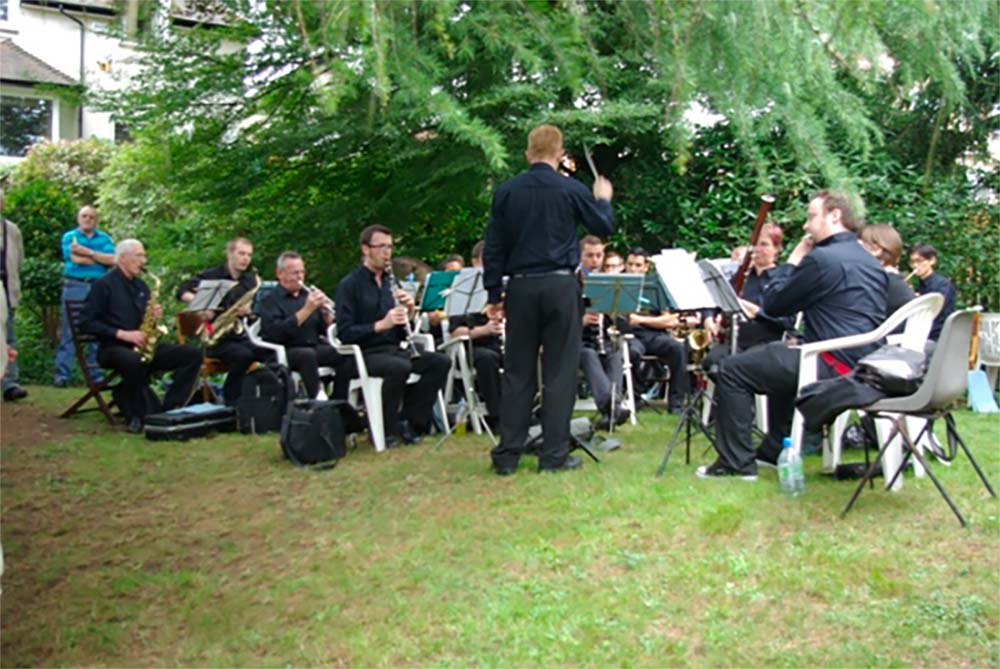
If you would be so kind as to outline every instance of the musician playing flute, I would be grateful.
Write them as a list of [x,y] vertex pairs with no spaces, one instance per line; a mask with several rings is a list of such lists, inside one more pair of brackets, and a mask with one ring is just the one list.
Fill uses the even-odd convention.
[[[491,318],[484,313],[457,315],[449,318],[449,331],[452,336],[458,337],[468,335],[472,343],[473,365],[476,371],[476,388],[485,402],[488,413],[486,420],[491,429],[497,427],[501,408],[501,383],[502,349],[501,338],[503,327],[497,315]],[[478,268],[482,267],[482,256],[486,241],[479,241],[472,249],[472,266]]]
[[147,402],[151,372],[173,371],[172,382],[163,400],[163,409],[168,410],[184,406],[192,394],[202,362],[202,353],[197,347],[159,342],[151,360],[144,362],[136,348],[145,346],[155,333],[145,328],[147,309],[151,324],[162,319],[162,306],[150,303],[151,294],[148,284],[139,276],[147,262],[144,245],[136,239],[126,239],[116,244],[113,268],[94,282],[85,300],[79,320],[79,331],[97,336],[99,343],[97,360],[102,367],[116,370],[122,375],[122,382],[114,396],[125,418],[128,432],[142,432],[144,417],[156,407]]
[[[556,172],[564,153],[562,133],[552,125],[541,125],[530,131],[525,157],[531,165],[529,170],[498,186],[494,192],[484,254],[484,283],[489,295],[489,315],[507,314],[507,329],[499,445],[491,452],[494,471],[500,475],[514,474],[526,441],[538,380],[536,370],[540,348],[542,352],[542,414],[543,442],[539,454],[539,471],[556,471],[580,468],[583,460],[569,454],[569,428],[575,397],[576,377],[581,341],[581,286],[575,274],[580,257],[577,235],[578,223],[594,234],[605,238],[613,232],[612,183],[597,175],[591,192],[581,182]],[[502,277],[510,276],[504,295]]]
[[277,287],[267,293],[260,303],[261,338],[285,346],[289,367],[300,375],[308,397],[313,399],[319,395],[320,387],[319,366],[335,368],[333,399],[347,399],[351,370],[348,358],[341,356],[326,338],[327,327],[333,322],[333,314],[328,297],[319,289],[306,287],[306,269],[303,258],[296,251],[284,251],[277,259],[276,267]]
[[[387,447],[416,443],[431,429],[433,407],[439,391],[444,387],[451,364],[449,356],[441,353],[421,350],[409,336],[407,325],[415,306],[413,298],[396,284],[391,272],[393,241],[392,231],[384,225],[367,226],[360,235],[361,264],[339,283],[336,293],[336,314],[339,338],[342,343],[360,345],[369,375],[383,378],[382,405]],[[421,376],[415,384],[406,384],[411,372]]]
[[[212,323],[219,314],[227,312],[250,291],[254,290],[257,284],[257,276],[251,269],[254,248],[251,242],[243,237],[235,237],[227,242],[225,247],[226,261],[220,266],[207,269],[181,284],[176,293],[176,298],[185,303],[191,303],[201,281],[226,280],[237,282],[223,297],[217,310],[202,312],[202,319],[207,323]],[[205,349],[205,356],[220,360],[225,366],[227,371],[223,389],[224,403],[229,406],[237,405],[246,371],[256,361],[263,362],[274,356],[269,350],[253,347],[245,333],[234,328],[214,345]],[[251,304],[244,304],[237,308],[237,316],[242,317],[252,317]]]
[[[786,264],[773,270],[771,282],[764,288],[761,306],[772,316],[790,316],[802,310],[805,324],[804,342],[812,342],[868,332],[879,326],[886,318],[888,276],[876,259],[859,244],[855,233],[862,225],[847,196],[833,191],[820,191],[811,197],[804,226],[806,235],[793,250]],[[790,434],[797,390],[800,356],[798,349],[778,340],[723,359],[719,366],[717,390],[717,459],[711,465],[700,467],[696,473],[700,478],[733,477],[756,481],[758,465],[775,466],[781,447],[782,439]],[[848,372],[859,358],[877,348],[877,343],[825,354],[818,361],[818,378],[828,378]],[[769,431],[757,451],[752,444],[751,429],[755,394],[767,394],[769,410]]]

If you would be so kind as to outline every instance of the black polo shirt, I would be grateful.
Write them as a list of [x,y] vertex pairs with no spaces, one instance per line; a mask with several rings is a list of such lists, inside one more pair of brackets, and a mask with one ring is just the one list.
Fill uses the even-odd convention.
[[381,278],[381,286],[376,283],[375,274],[362,264],[342,279],[336,291],[335,301],[336,307],[337,337],[342,343],[359,345],[363,350],[379,347],[392,346],[398,347],[400,342],[405,338],[404,326],[397,326],[381,333],[375,333],[374,323],[384,317],[395,305],[390,281],[384,273]]
[[295,294],[288,291],[279,284],[268,292],[261,301],[258,310],[261,321],[260,335],[265,340],[289,347],[315,347],[325,335],[327,326],[322,316],[322,309],[316,309],[300,326],[295,315],[303,306],[307,298],[307,292],[302,288]]
[[[888,275],[876,259],[861,246],[853,232],[842,232],[823,239],[797,266],[786,264],[772,270],[770,274],[771,282],[764,287],[762,305],[771,316],[793,316],[799,311],[803,311],[805,328],[804,337],[806,343],[868,332],[882,324],[887,316]],[[861,347],[833,352],[834,356],[851,366],[861,357],[877,348],[878,343]]]
[[94,282],[85,301],[80,317],[79,324],[81,332],[94,335],[98,338],[101,346],[118,344],[127,345],[116,339],[115,335],[118,330],[130,331],[138,330],[141,326],[150,295],[149,288],[143,280],[137,277],[128,279],[118,267],[114,267]]
[[186,292],[196,293],[201,281],[212,280],[228,280],[237,282],[223,298],[218,309],[222,311],[228,308],[247,292],[253,289],[256,284],[255,274],[249,269],[241,274],[239,278],[232,276],[229,271],[228,266],[224,265],[208,269],[181,284],[175,295],[177,299],[181,301],[181,296]]
[[579,264],[580,256],[577,226],[582,225],[590,232],[603,238],[613,233],[614,218],[610,201],[595,199],[590,189],[576,179],[564,176],[545,163],[533,163],[529,170],[501,184],[494,192],[484,251],[484,284],[488,292],[490,303],[499,303],[502,291],[502,277],[523,273],[542,273],[558,270],[575,270]]
[[945,299],[941,310],[934,321],[928,338],[936,342],[939,337],[945,320],[955,310],[956,290],[954,285],[949,279],[934,271],[927,278],[919,280],[916,292],[920,295],[935,292],[942,294]]

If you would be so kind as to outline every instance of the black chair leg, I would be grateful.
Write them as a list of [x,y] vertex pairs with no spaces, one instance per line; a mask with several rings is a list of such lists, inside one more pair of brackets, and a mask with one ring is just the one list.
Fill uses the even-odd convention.
[[958,443],[977,473],[980,479],[992,497],[996,498],[997,494],[991,485],[987,478],[958,432],[955,423],[954,418],[951,413],[945,414],[945,420],[948,432],[949,439],[954,439]]

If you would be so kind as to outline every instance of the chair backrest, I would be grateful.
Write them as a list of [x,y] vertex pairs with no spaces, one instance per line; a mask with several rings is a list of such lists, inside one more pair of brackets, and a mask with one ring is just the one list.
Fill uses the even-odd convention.
[[926,408],[930,410],[943,409],[966,394],[968,382],[968,365],[973,333],[974,316],[981,309],[978,307],[954,312],[946,320],[934,350],[927,373],[918,393],[922,394],[927,388]]
[[96,336],[86,333],[81,332],[79,328],[79,320],[82,313],[85,302],[84,300],[65,300],[64,305],[66,310],[68,323],[72,337],[75,343],[89,343],[98,341]]
[[889,318],[893,318],[905,310],[906,316],[903,332],[898,338],[898,344],[905,348],[918,351],[923,351],[935,319],[943,306],[944,298],[940,293],[929,293],[917,297],[901,307]]
[[262,282],[254,298],[251,311],[255,314],[260,314],[259,309],[265,297],[279,285],[277,281],[262,281]]
[[1000,366],[1000,313],[983,313],[980,318],[979,331],[979,347],[978,351],[980,364],[991,366]]

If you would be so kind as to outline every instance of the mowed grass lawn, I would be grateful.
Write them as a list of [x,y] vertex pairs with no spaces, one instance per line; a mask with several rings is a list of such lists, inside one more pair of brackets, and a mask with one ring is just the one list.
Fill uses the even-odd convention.
[[[966,460],[936,470],[971,523],[964,531],[928,480],[908,478],[900,494],[866,490],[846,520],[838,516],[854,485],[819,475],[819,456],[807,457],[808,496],[794,501],[781,497],[773,471],[754,483],[696,480],[705,442],[696,441],[695,461],[686,466],[679,448],[662,480],[653,476],[676,418],[642,412],[639,427],[620,430],[625,446],[576,472],[539,476],[531,458],[510,478],[488,472],[488,442],[472,435],[375,454],[364,440],[333,472],[307,474],[281,462],[275,436],[226,435],[183,443],[152,442],[107,428],[94,414],[63,422],[53,417],[80,391],[31,388],[31,404],[42,412],[36,436],[14,443],[5,435],[2,450],[2,540],[6,560],[2,596],[2,662],[4,666],[847,666],[998,666],[1000,504],[985,493]],[[994,484],[1000,484],[1000,417],[962,413],[958,422]]]

